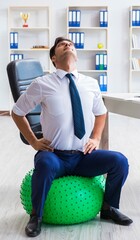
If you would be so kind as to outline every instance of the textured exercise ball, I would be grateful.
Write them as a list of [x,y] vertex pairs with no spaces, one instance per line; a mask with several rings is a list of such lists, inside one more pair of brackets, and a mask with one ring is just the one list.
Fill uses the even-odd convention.
[[[83,177],[75,176],[68,176],[59,178],[54,180],[50,190],[47,197],[44,208],[43,218],[43,222],[53,224],[72,224],[79,223],[90,220],[96,217],[100,210],[102,205],[103,197],[104,194],[105,180],[103,175],[92,178]],[[31,179],[33,171],[33,170],[27,173],[22,182],[21,186],[20,195],[23,206],[27,213],[30,214],[32,209],[31,198]]]

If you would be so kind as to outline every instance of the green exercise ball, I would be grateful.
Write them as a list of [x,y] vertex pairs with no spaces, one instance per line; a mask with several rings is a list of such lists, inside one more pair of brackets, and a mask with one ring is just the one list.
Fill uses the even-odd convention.
[[[74,224],[84,222],[92,219],[96,217],[99,212],[101,208],[103,199],[105,184],[105,179],[103,175],[92,178],[83,177],[77,176],[67,176],[56,179],[53,182],[45,203],[43,217],[43,222],[51,224]],[[22,182],[20,192],[21,201],[24,208],[29,215],[32,210],[31,195],[31,181],[33,170],[30,170],[25,176]]]

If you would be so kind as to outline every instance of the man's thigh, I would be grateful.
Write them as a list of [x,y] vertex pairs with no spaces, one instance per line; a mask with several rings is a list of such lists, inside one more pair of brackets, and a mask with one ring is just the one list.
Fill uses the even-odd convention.
[[43,174],[43,172],[49,172],[47,173],[52,172],[54,174],[55,178],[61,177],[61,176],[65,175],[65,168],[64,163],[61,159],[61,158],[56,155],[55,153],[47,151],[39,151],[35,156],[35,169],[39,171]]
[[93,150],[92,153],[84,155],[80,162],[78,164],[73,173],[73,174],[88,177],[93,177],[95,176],[104,174],[108,172],[111,167],[113,167],[114,162],[114,158],[117,153],[118,152],[113,151],[103,150]]

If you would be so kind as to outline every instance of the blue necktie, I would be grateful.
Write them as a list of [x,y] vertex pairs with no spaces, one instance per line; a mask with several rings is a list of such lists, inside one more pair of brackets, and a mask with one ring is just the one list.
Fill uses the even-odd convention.
[[69,85],[71,100],[73,114],[74,128],[74,133],[79,139],[83,139],[82,138],[85,134],[85,127],[83,114],[81,102],[79,94],[73,79],[72,74],[66,74],[66,76],[70,81]]

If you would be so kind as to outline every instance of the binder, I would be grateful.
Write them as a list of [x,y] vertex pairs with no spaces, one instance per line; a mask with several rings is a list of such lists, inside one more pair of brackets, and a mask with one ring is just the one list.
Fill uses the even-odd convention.
[[76,42],[76,32],[73,32],[72,35],[72,40],[75,45]]
[[15,48],[18,48],[18,32],[14,32],[14,44]]
[[76,27],[80,27],[81,13],[81,11],[80,10],[76,10]]
[[10,54],[10,61],[14,61],[15,60],[14,55],[15,54]]
[[13,60],[18,60],[18,54],[14,54],[14,58],[16,59]]
[[107,92],[107,77],[106,73],[103,77],[103,91],[106,92]]
[[103,25],[104,27],[108,27],[108,11],[107,10],[103,12]]
[[76,26],[76,10],[73,10],[72,13],[72,25],[73,27]]
[[69,38],[72,42],[73,40],[73,33],[71,32],[69,32]]
[[80,48],[84,48],[84,34],[85,36],[84,32],[81,32],[80,35]]
[[106,52],[103,56],[103,66],[104,64],[103,69],[106,70],[107,70],[107,56]]
[[100,17],[100,27],[108,27],[108,11],[106,10],[100,10],[100,15],[99,13]]
[[100,54],[97,53],[95,56],[95,70],[99,70],[101,68],[99,67],[100,61]]
[[18,54],[18,58],[19,60],[23,59],[23,54]]
[[10,32],[10,48],[14,48],[14,32]]
[[80,33],[78,32],[76,32],[76,39],[75,46],[76,48],[80,48]]
[[139,26],[139,10],[137,8],[136,13],[136,23],[135,21],[136,26]]
[[68,19],[69,23],[69,27],[72,27],[72,10],[69,10]]
[[136,10],[132,10],[132,26],[136,26]]
[[104,14],[102,10],[101,9],[99,13],[100,23],[100,27],[104,27]]
[[100,91],[103,91],[104,79],[103,73],[102,75],[99,75],[99,83]]
[[140,10],[137,10],[137,16],[138,22],[138,26],[140,26]]
[[99,54],[99,70],[104,70],[104,54],[100,53],[102,54]]

